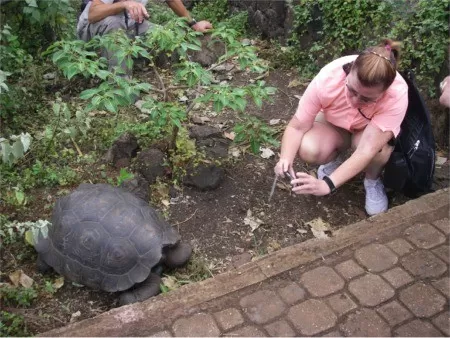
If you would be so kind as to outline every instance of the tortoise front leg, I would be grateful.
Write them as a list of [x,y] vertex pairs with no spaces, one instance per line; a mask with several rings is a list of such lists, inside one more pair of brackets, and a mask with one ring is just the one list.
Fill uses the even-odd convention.
[[141,283],[135,285],[131,290],[123,292],[119,297],[119,305],[121,306],[131,304],[137,302],[141,302],[147,299],[160,293],[161,292],[160,287],[161,282],[161,278],[158,274],[154,273],[150,273],[149,277]]

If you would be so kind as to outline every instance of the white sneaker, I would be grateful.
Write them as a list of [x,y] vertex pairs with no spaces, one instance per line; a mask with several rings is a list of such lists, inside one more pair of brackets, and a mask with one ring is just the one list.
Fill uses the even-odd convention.
[[343,155],[339,154],[336,159],[323,165],[320,165],[317,172],[318,179],[323,179],[324,176],[328,176],[332,174],[344,161]]
[[387,196],[385,192],[384,186],[380,178],[373,180],[365,178],[364,181],[364,185],[366,193],[366,198],[365,207],[366,211],[370,216],[378,214],[387,211],[388,207],[388,200]]

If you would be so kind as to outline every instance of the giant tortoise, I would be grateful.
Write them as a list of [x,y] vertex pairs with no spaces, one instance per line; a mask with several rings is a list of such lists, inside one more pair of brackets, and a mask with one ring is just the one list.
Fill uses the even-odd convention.
[[58,200],[53,211],[52,224],[46,238],[40,233],[35,244],[38,255],[38,268],[42,271],[50,267],[69,280],[93,288],[112,292],[128,290],[120,295],[119,302],[122,305],[144,300],[159,293],[160,276],[151,269],[164,265],[171,268],[181,266],[187,262],[192,252],[190,245],[180,242],[180,235],[149,206],[145,201],[122,189],[104,184],[83,184],[70,194]]

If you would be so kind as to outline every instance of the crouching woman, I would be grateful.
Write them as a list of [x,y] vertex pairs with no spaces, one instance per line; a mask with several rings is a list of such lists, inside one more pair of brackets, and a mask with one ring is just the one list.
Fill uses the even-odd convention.
[[[373,215],[386,211],[388,207],[388,201],[380,175],[393,150],[393,142],[400,131],[400,126],[405,115],[408,103],[408,86],[400,74],[396,71],[399,57],[400,44],[391,40],[385,40],[378,46],[370,48],[358,55],[346,56],[333,61],[324,67],[308,86],[298,105],[297,111],[287,126],[282,139],[280,159],[275,167],[275,174],[282,176],[288,171],[295,178],[292,182],[294,192],[298,194],[327,195],[361,172],[365,172],[364,184],[366,195],[365,207],[368,214]],[[302,172],[294,173],[293,163],[297,154],[305,163],[320,164],[317,178]],[[351,147],[353,151],[350,157],[344,161],[343,153]]]

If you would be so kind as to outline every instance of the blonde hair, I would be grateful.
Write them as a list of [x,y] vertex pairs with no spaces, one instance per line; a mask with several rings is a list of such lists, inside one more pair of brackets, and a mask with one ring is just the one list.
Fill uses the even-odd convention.
[[384,39],[379,45],[368,49],[360,54],[352,65],[352,71],[356,71],[357,77],[361,84],[367,87],[373,87],[382,86],[385,91],[393,82],[396,76],[396,70],[400,55],[401,43],[399,42],[388,39]]

